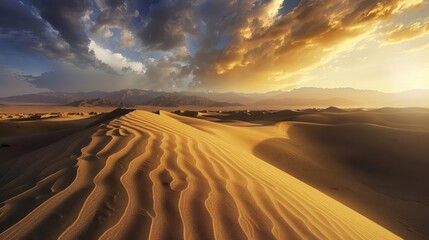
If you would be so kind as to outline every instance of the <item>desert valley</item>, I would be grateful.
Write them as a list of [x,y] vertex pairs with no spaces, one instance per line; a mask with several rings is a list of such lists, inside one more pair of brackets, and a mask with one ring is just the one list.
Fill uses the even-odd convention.
[[41,239],[181,240],[269,240],[356,240],[429,240],[429,0],[62,0],[0,0],[0,240]]
[[[40,105],[3,106],[0,124],[1,192],[0,239],[38,238],[167,239],[314,239],[426,239],[429,219],[428,165],[429,145],[429,109],[420,108],[342,109],[334,107],[319,109],[281,110],[234,110],[225,109],[192,111],[189,106],[169,111],[150,109],[149,105],[129,108]],[[44,111],[58,111],[43,115],[34,113]],[[21,114],[26,109],[33,113]]]

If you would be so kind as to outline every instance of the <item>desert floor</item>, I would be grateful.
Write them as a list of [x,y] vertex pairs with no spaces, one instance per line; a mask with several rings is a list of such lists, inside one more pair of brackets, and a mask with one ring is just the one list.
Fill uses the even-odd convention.
[[0,239],[98,239],[358,239],[429,239],[429,110],[416,108],[398,109],[391,108],[342,110],[337,108],[281,111],[218,109],[214,111],[178,111],[174,113],[152,109],[136,109],[76,108],[26,105],[22,106],[0,106]]

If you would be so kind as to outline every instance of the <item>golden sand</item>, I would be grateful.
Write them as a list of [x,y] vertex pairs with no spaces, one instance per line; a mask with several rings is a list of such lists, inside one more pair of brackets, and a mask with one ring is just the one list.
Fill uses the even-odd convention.
[[[8,169],[1,178],[2,203],[1,208],[1,239],[20,239],[29,237],[71,239],[88,238],[117,239],[317,239],[399,239],[396,235],[328,196],[258,158],[246,147],[241,147],[247,143],[196,127],[211,123],[204,120],[192,119],[193,124],[189,125],[167,113],[156,114],[137,110],[106,123],[78,132],[44,148],[10,161],[1,163],[2,169]],[[244,132],[230,132],[231,135],[238,135]],[[216,124],[209,127],[216,132]],[[17,177],[14,172],[22,173]],[[252,145],[252,137],[248,144]]]

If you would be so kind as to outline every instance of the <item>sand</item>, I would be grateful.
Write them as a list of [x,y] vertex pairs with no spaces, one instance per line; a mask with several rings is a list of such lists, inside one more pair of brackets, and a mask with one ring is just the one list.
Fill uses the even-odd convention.
[[[344,159],[348,156],[331,154],[333,145],[343,141],[340,136],[331,136],[324,145],[320,144],[320,138],[326,135],[323,129],[330,126],[319,123],[287,122],[270,119],[271,123],[246,123],[234,121],[216,122],[216,116],[206,116],[199,114],[192,118],[162,111],[158,114],[140,110],[119,112],[94,119],[78,120],[87,122],[76,123],[73,128],[51,129],[51,134],[66,129],[70,132],[27,153],[0,160],[0,239],[42,238],[81,239],[311,239],[399,239],[399,229],[368,217],[373,210],[370,206],[364,215],[354,202],[366,203],[364,198],[339,197],[331,196],[325,187],[335,182],[335,178],[328,178],[325,183],[316,184],[313,176],[304,177],[319,167],[334,174],[341,173],[339,180],[349,179],[350,184],[359,182],[364,175],[360,169],[353,166],[338,168],[333,158]],[[370,183],[362,184],[362,188],[371,186],[379,180],[383,185],[391,176],[368,179]],[[408,124],[405,137],[412,138],[416,128]],[[395,191],[381,187],[373,191],[377,193]],[[351,129],[342,129],[342,124],[333,132],[346,133]],[[297,164],[284,164],[294,156]],[[297,171],[301,167],[308,167],[309,171]],[[373,158],[363,163],[371,166]],[[277,142],[286,140],[294,142],[287,144]],[[411,193],[424,193],[420,188]],[[424,164],[424,159],[416,159],[417,162]],[[318,159],[318,155],[323,156],[323,161]],[[346,178],[347,173],[356,173]],[[353,129],[353,125],[344,125]]]
[[[428,170],[429,142],[429,114],[428,109],[408,108],[406,109],[385,109],[365,111],[358,110],[335,113],[323,111],[303,111],[298,114],[288,111],[275,112],[271,113],[251,112],[246,115],[242,113],[211,113],[203,117],[212,121],[218,118],[225,127],[216,127],[216,123],[194,125],[203,130],[208,129],[224,136],[224,139],[240,143],[240,147],[246,148],[259,158],[288,173],[330,196],[406,239],[429,239],[429,189],[427,185],[429,178]],[[238,118],[249,122],[236,121]],[[192,121],[186,120],[189,124],[193,125]],[[242,134],[233,134],[238,130]]]

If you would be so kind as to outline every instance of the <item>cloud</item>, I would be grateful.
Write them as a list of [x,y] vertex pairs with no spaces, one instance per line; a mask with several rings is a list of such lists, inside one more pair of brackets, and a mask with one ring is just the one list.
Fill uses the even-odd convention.
[[97,59],[113,68],[116,72],[121,72],[123,68],[124,69],[128,68],[136,72],[144,72],[145,68],[142,62],[132,61],[121,54],[119,53],[113,53],[111,50],[103,48],[95,43],[95,42],[91,40],[89,47],[90,50],[93,51]]
[[[96,83],[103,87],[107,83],[120,88],[132,86],[155,89],[187,89],[257,91],[272,90],[296,84],[300,81],[296,76],[312,70],[333,59],[340,53],[355,50],[355,45],[363,39],[376,38],[383,42],[396,42],[407,41],[424,35],[429,31],[428,19],[419,19],[409,13],[429,6],[428,1],[422,0],[302,0],[293,8],[284,11],[285,0],[193,0],[185,1],[167,0],[149,1],[127,0],[28,0],[23,3],[15,0],[2,0],[0,4],[0,44],[25,52],[37,53],[52,59],[57,66],[49,73],[31,77],[33,84],[52,89],[61,89],[55,80],[64,85],[63,89],[75,89],[78,85],[60,80],[60,73],[77,74],[75,78],[66,79],[94,88]],[[411,24],[402,22],[400,17],[413,19]],[[71,67],[65,63],[72,63],[79,68]],[[93,80],[97,77],[106,81]],[[140,62],[132,59],[143,58]],[[103,47],[97,44],[103,41]]]
[[[294,82],[293,78],[286,77],[308,69],[314,68],[327,61],[340,52],[349,50],[364,37],[368,37],[381,23],[392,18],[398,14],[402,14],[407,8],[414,7],[420,3],[406,4],[406,0],[362,0],[358,1],[344,0],[307,0],[301,2],[296,8],[287,15],[268,18],[268,7],[254,5],[244,19],[233,32],[232,41],[221,51],[210,52],[210,56],[200,51],[196,63],[199,68],[197,74],[209,88],[240,87],[248,91],[257,91],[260,87],[277,88]],[[282,79],[289,79],[285,83]]]
[[96,59],[93,53],[89,51],[88,46],[90,41],[84,30],[81,19],[91,11],[92,7],[92,2],[89,0],[69,0],[65,2],[53,0],[32,0],[33,5],[37,8],[38,14],[54,28],[58,32],[61,37],[68,45],[73,58],[72,61],[79,65],[84,66],[87,64],[97,68],[104,68],[108,71],[107,66]]
[[72,51],[73,51],[77,54],[84,54],[88,53],[88,48],[89,40],[81,24],[81,18],[85,16],[92,8],[91,1],[87,0],[70,0],[65,2],[53,0],[32,0],[32,2],[37,9],[40,16],[50,24],[70,46]]
[[12,47],[20,51],[27,52],[35,52],[44,54],[44,55],[53,59],[69,59],[73,58],[73,54],[70,51],[70,47],[68,43],[64,41],[58,33],[44,23],[42,19],[28,9],[28,8],[18,1],[12,0],[5,0],[0,2],[0,42],[6,46]]
[[97,35],[104,31],[104,37],[107,32],[110,38],[113,34],[109,29],[118,29],[121,34],[121,39],[119,47],[123,48],[126,47],[132,47],[135,43],[135,38],[134,34],[130,28],[130,24],[133,19],[139,17],[139,12],[137,9],[133,9],[133,5],[131,1],[121,0],[96,0],[96,3],[100,11],[97,15],[91,29],[92,32]]
[[429,4],[426,0],[410,0],[406,1],[400,1],[395,11],[400,13],[406,11],[410,9],[416,9],[420,8]]
[[66,91],[70,92],[87,91],[99,90],[104,91],[111,91],[119,89],[132,88],[144,88],[144,86],[139,80],[139,76],[131,72],[120,75],[112,74],[93,67],[79,68],[74,65],[67,63],[57,63],[53,71],[43,73],[37,76],[29,75],[23,75],[27,80],[31,84],[38,88],[45,88],[54,91]]
[[102,70],[93,67],[83,68],[79,68],[74,65],[67,63],[57,63],[52,71],[43,73],[39,75],[26,75],[21,72],[20,76],[36,88],[42,88],[54,91],[65,91],[69,92],[103,90],[101,91],[111,91],[121,89],[130,89],[134,88],[160,90],[170,91],[174,90],[178,91],[187,89],[192,82],[192,74],[187,66],[171,57],[164,57],[160,59],[148,59],[143,62],[145,71],[136,71],[132,68],[140,68],[141,66],[129,61],[124,61],[124,56],[114,55],[113,58],[117,58],[119,61],[123,61],[120,65],[114,66],[116,68],[123,66],[119,74],[112,74]]
[[28,83],[22,75],[23,74],[20,70],[13,68],[5,66],[0,65],[0,96],[4,97],[9,96],[23,94],[33,93],[47,91],[47,89],[39,88],[34,87],[32,84]]
[[134,46],[135,42],[135,37],[133,33],[130,31],[125,29],[121,31],[121,41],[119,45],[120,48],[130,48]]
[[396,25],[395,27],[386,33],[386,39],[388,42],[395,43],[401,42],[417,38],[427,34],[429,34],[429,18],[428,18],[424,21],[418,21],[413,23],[406,26],[403,24]]
[[421,51],[427,49],[429,49],[429,43],[419,46],[416,46],[412,48],[405,50],[401,51],[401,53],[413,53]]
[[106,40],[112,37],[113,36],[113,32],[109,29],[107,27],[104,31],[103,36],[104,39]]
[[148,59],[144,62],[147,69],[144,75],[145,82],[147,88],[157,90],[176,91],[189,89],[188,88],[192,84],[193,80],[192,70],[186,65],[173,57],[168,57],[166,56],[158,60],[152,59]]
[[148,12],[145,17],[146,22],[139,35],[143,43],[143,47],[150,50],[170,50],[177,47],[184,46],[186,34],[196,34],[199,27],[197,7],[200,1],[196,0],[191,0],[187,1],[158,1],[153,3],[148,6]]
[[19,1],[9,0],[0,1],[0,42],[19,51],[31,53],[40,53],[49,58],[55,60],[71,62],[81,67],[91,66],[109,71],[111,70],[108,66],[97,60],[92,52],[88,50],[89,39],[86,34],[81,23],[81,19],[91,9],[91,5],[90,1],[71,0],[66,3],[52,0],[45,1],[37,0],[32,1],[34,8],[29,8]]

